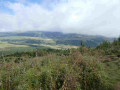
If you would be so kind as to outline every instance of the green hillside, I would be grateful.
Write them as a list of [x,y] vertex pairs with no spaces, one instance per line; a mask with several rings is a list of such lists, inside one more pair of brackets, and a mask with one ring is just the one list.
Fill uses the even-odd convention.
[[85,47],[84,42],[83,44],[82,42],[80,47],[76,49],[74,49],[76,48],[63,50],[59,49],[41,49],[21,52],[17,52],[13,54],[9,55],[6,55],[2,54],[0,58],[0,90],[52,90],[119,90],[120,82],[120,37],[119,39],[114,41],[113,43],[105,42],[101,43],[98,47],[92,48]]
[[17,51],[19,51],[19,48],[21,49],[20,51],[29,51],[29,49],[32,50],[47,48],[57,49],[61,49],[76,48],[80,46],[81,42],[82,41],[86,46],[90,47],[94,47],[98,45],[104,41],[111,41],[109,42],[113,41],[113,38],[108,38],[101,36],[94,36],[86,35],[76,34],[72,33],[66,34],[59,32],[51,32],[35,31],[31,31],[27,32],[0,32],[0,53],[3,52],[3,53],[6,52],[12,52],[10,53]]

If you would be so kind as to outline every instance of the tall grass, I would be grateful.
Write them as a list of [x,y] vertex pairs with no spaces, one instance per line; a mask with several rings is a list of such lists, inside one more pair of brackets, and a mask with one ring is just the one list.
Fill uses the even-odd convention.
[[[54,50],[49,52],[42,51],[42,50],[37,53],[37,55],[38,56],[32,54],[36,54],[34,53],[28,54],[24,55],[20,55],[20,57],[12,55],[11,57],[6,57],[5,56],[5,60],[1,61],[0,68],[0,89],[3,90],[40,90],[38,89],[47,90],[58,90],[56,89],[65,90],[108,90],[112,89],[112,87],[108,81],[107,75],[104,71],[104,67],[102,63],[99,61],[97,61],[98,57],[95,56],[98,54],[94,54],[94,56],[90,53],[92,51],[91,50],[84,47],[83,48],[76,50],[76,49],[65,51],[59,51]],[[6,58],[10,59],[11,60],[7,60]],[[33,55],[30,58],[31,55],[31,54]],[[88,52],[87,54],[85,53]]]

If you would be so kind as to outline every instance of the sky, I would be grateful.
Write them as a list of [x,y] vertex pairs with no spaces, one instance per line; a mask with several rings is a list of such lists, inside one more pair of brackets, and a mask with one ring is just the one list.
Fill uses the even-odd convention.
[[119,37],[120,35],[120,0],[0,0],[0,32],[15,31],[19,32],[20,31],[34,31],[38,30],[43,31],[57,31],[65,33],[76,33],[92,35],[101,35],[109,37]]

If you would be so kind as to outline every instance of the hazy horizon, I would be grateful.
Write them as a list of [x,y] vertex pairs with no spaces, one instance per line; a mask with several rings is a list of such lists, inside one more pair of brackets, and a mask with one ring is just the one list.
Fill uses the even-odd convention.
[[118,0],[0,0],[0,32],[13,32],[36,31],[51,31],[67,33],[74,33],[92,35],[100,35],[108,37],[119,37],[120,35],[120,1]]

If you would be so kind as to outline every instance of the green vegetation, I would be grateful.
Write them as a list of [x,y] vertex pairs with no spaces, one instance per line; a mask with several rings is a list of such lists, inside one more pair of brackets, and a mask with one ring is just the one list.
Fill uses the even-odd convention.
[[120,40],[118,39],[119,40],[114,40],[113,43],[112,43],[105,41],[98,46],[97,45],[97,49],[99,49],[104,50],[104,54],[107,55],[111,55],[120,57]]
[[[73,47],[71,48],[75,47],[80,46],[82,40],[86,46],[94,47],[98,45],[105,40],[109,41],[113,41],[113,38],[108,38],[100,36],[92,36],[88,35],[74,34],[66,34],[59,32],[50,32],[36,31],[32,32],[34,31],[29,32],[31,31],[28,32],[20,32],[22,33],[14,32],[6,32],[2,33],[1,31],[0,36],[0,44],[4,44],[2,45],[0,45],[0,51],[1,49],[1,48],[6,49],[6,48],[17,47],[22,47],[20,48],[25,47],[38,47],[43,46],[47,48],[59,49],[67,49]],[[62,44],[62,48],[61,47]],[[53,48],[54,47],[56,48]]]
[[[120,39],[119,39],[117,40],[116,40],[112,43],[105,41],[95,48],[89,48],[85,47],[84,42],[81,42],[81,47],[72,49],[60,50],[62,49],[32,49],[27,51],[27,50],[23,52],[18,52],[9,54],[5,54],[1,53],[0,60],[0,90],[40,90],[38,89],[45,90],[58,90],[56,89],[65,90],[113,90],[117,88],[118,89],[116,86],[120,81]],[[24,49],[26,48],[25,46]]]
[[65,50],[63,49],[77,48],[82,44],[80,43],[84,43],[86,46],[93,47],[94,47],[98,45],[103,41],[105,40],[110,41],[114,40],[112,38],[108,38],[100,36],[93,36],[77,34],[65,34],[58,32],[50,32],[36,31],[32,31],[30,32],[18,32],[20,33],[16,32],[6,32],[0,33],[0,55],[5,54],[3,55],[7,54],[11,54],[17,52],[28,51],[46,48],[58,49],[62,49]]

